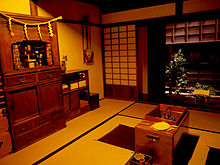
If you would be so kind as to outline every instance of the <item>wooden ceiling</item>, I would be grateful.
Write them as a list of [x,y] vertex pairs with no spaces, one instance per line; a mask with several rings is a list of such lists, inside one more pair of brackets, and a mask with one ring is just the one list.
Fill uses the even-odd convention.
[[76,0],[79,1],[91,4],[100,7],[100,12],[103,14],[116,12],[133,9],[141,8],[146,7],[159,5],[164,4],[173,3],[179,1],[183,1],[181,0],[138,0],[134,1],[122,0],[87,0]]

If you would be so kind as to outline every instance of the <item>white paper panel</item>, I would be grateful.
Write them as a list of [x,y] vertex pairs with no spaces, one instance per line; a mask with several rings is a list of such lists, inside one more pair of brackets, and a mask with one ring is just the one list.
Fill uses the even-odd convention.
[[136,50],[129,50],[128,52],[128,56],[136,56]]
[[126,74],[121,74],[121,79],[128,79],[128,75]]
[[105,57],[105,62],[111,62],[111,57],[107,57],[109,56]]
[[104,28],[104,33],[110,33],[110,28]]
[[119,31],[126,31],[127,29],[127,27],[125,26],[120,26],[119,29]]
[[112,44],[118,44],[118,39],[112,39]]
[[113,80],[113,84],[116,85],[120,85],[120,80]]
[[118,33],[112,33],[111,37],[114,38],[118,38]]
[[124,38],[127,37],[127,33],[125,32],[120,32],[119,34],[120,38]]
[[128,30],[135,30],[135,25],[128,25]]
[[109,51],[105,51],[104,55],[107,56],[111,56],[111,52]]
[[128,73],[128,69],[120,69],[121,73]]
[[136,81],[129,81],[129,86],[136,86]]
[[121,80],[121,85],[128,85],[128,80]]
[[113,74],[113,79],[120,79],[120,74]]
[[111,30],[111,32],[118,32],[118,27],[112,27]]
[[106,79],[106,84],[112,84],[112,79]]
[[125,38],[121,39],[120,40],[120,44],[124,44],[127,43],[127,39]]
[[128,49],[136,49],[136,44],[128,44]]
[[127,45],[120,45],[120,50],[127,50]]
[[119,56],[119,51],[112,51],[112,56]]
[[126,57],[122,57],[124,56],[120,57],[120,62],[127,62],[128,58]]
[[112,74],[105,74],[105,77],[108,78],[112,78]]
[[120,49],[120,56],[127,56],[127,51],[125,50],[121,51]]
[[128,43],[136,43],[136,38],[135,37],[133,38],[128,38]]

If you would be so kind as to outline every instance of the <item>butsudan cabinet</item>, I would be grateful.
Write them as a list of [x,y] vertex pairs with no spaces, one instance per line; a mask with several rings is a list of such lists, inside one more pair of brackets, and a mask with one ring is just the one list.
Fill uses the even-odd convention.
[[[64,111],[62,91],[62,77],[59,62],[58,45],[57,41],[56,24],[55,22],[51,23],[54,36],[52,38],[49,33],[48,25],[41,25],[41,39],[36,26],[27,26],[27,31],[28,39],[25,35],[23,26],[12,22],[11,26],[11,30],[13,30],[14,36],[10,35],[5,18],[0,18],[0,24],[1,28],[0,35],[0,44],[1,64],[4,81],[4,87],[7,103],[7,108],[9,120],[10,130],[12,137],[13,150],[16,151],[50,134],[66,126],[64,116]],[[11,14],[11,16],[24,22],[33,22],[35,23],[49,21],[43,18],[19,15],[19,16]]]

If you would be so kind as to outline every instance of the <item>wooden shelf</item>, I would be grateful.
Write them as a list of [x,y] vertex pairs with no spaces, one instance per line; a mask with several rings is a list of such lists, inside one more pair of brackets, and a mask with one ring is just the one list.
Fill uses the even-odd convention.
[[88,74],[88,70],[73,70],[65,73],[63,73],[62,78],[63,85],[67,86],[67,88],[64,88],[63,91],[63,96],[65,112],[65,117],[66,121],[67,121],[81,115],[90,110],[89,101],[89,85]]
[[[166,26],[166,44],[179,43],[186,43],[201,42],[220,41],[220,33],[219,35],[220,30],[219,25],[219,19],[217,18],[218,19],[209,20],[197,21],[193,21],[177,23],[170,24]],[[180,38],[180,37],[184,37],[185,38]],[[178,39],[176,38],[179,37]]]

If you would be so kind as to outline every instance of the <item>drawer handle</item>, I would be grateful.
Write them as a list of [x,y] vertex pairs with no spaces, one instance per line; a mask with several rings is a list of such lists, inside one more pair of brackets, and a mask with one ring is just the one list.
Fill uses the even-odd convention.
[[159,140],[159,137],[155,137],[151,135],[146,135],[146,137],[153,141],[154,141],[154,142]]
[[29,135],[28,140],[31,140],[32,138],[32,136],[30,136]]
[[47,74],[48,77],[53,77],[53,74]]
[[19,82],[23,83],[27,82],[27,78],[23,78],[19,79]]
[[24,126],[21,130],[21,131],[25,131],[26,129]]
[[40,123],[41,124],[45,123],[45,120],[41,120]]

